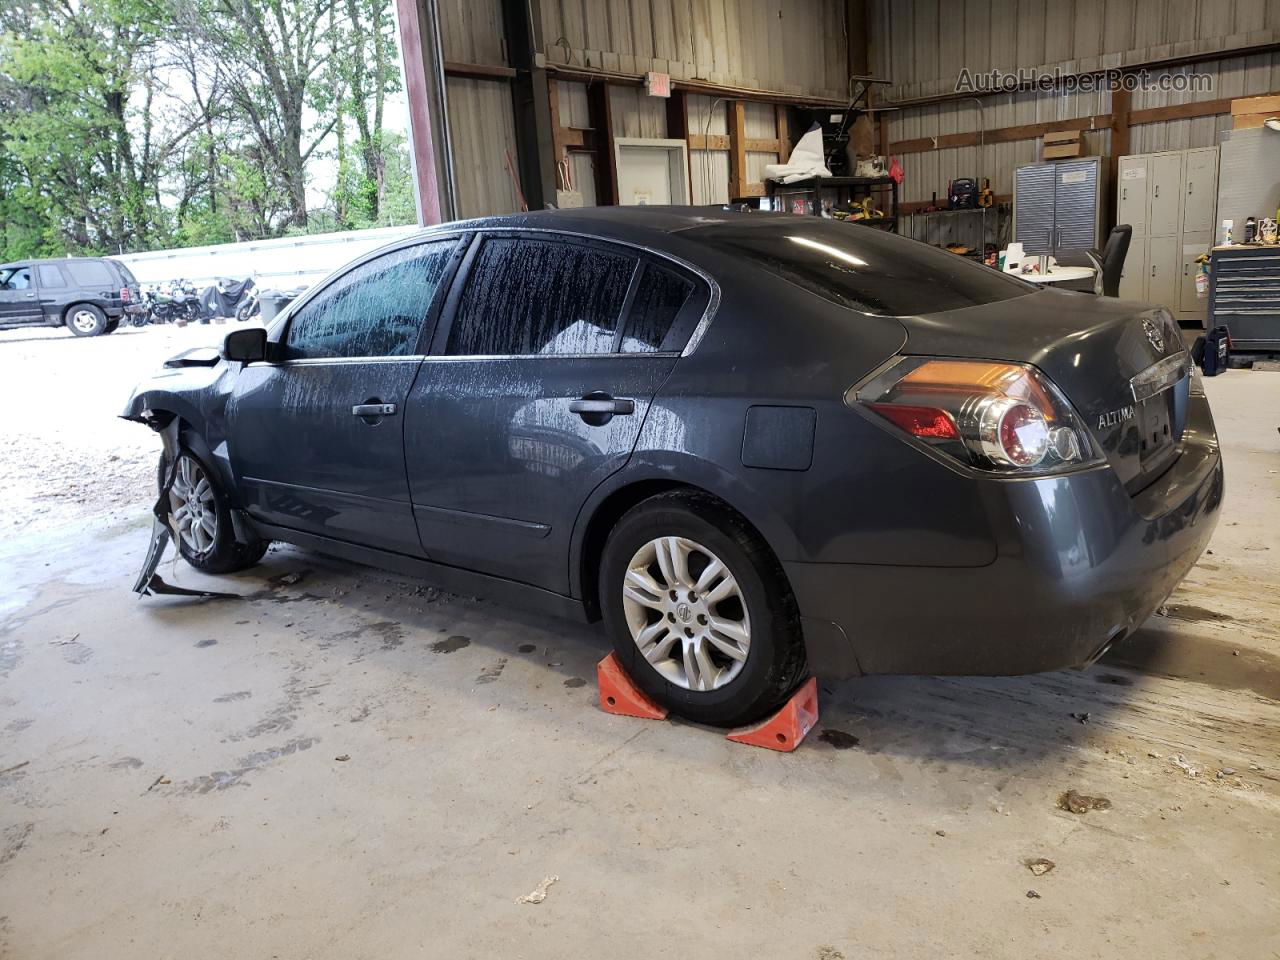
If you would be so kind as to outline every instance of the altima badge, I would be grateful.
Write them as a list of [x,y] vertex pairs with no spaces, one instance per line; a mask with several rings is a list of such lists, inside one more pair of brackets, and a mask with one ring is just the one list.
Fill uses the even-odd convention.
[[1133,405],[1129,405],[1107,413],[1100,415],[1098,423],[1098,429],[1100,430],[1118,425],[1134,418],[1135,412]]
[[1142,324],[1145,332],[1154,349],[1159,353],[1163,353],[1164,347],[1164,337],[1158,325],[1152,319],[1143,317]]

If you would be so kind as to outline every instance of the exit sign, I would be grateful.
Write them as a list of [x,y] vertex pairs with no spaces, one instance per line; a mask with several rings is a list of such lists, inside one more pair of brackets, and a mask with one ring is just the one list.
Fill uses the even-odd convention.
[[671,79],[668,73],[649,71],[645,77],[646,91],[648,95],[658,97],[671,97]]

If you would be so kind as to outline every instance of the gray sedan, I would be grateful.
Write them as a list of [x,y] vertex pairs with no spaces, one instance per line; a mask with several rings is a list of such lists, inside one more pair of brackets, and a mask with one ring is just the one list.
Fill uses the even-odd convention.
[[1174,322],[1158,307],[1038,288],[936,249],[861,226],[801,217],[670,208],[553,211],[443,225],[358,260],[313,288],[270,327],[232,332],[221,352],[181,356],[135,391],[123,414],[162,433],[161,513],[190,564],[216,574],[253,565],[272,539],[423,576],[445,587],[603,623],[616,652],[639,686],[674,712],[699,721],[733,726],[774,710],[810,672],[834,676],[880,673],[1011,674],[1087,664],[1136,628],[1162,603],[1204,550],[1217,519],[1224,483],[1213,420]]

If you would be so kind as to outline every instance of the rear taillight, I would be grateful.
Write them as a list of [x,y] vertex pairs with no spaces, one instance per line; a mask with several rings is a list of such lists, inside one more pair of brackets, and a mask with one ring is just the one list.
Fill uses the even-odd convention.
[[130,290],[127,286],[120,289],[120,298],[122,303],[131,303],[131,294]]
[[968,466],[992,472],[1021,475],[1071,469],[1102,461],[1082,423],[1056,388],[1042,373],[1027,365],[1002,362],[905,357],[854,391],[853,399],[921,443]]

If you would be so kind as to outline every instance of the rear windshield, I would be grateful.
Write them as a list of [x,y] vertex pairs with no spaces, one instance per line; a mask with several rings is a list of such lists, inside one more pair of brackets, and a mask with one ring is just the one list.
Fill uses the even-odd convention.
[[110,260],[108,262],[113,264],[123,277],[125,283],[132,286],[138,284],[134,276],[126,265],[120,261]]
[[684,234],[722,252],[739,255],[787,280],[840,305],[871,314],[897,316],[929,314],[1010,299],[1036,291],[1036,286],[943,250],[867,226],[798,216],[785,223],[780,217],[762,217],[756,221],[700,227]]

